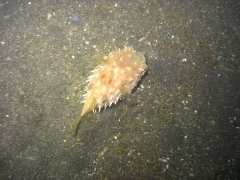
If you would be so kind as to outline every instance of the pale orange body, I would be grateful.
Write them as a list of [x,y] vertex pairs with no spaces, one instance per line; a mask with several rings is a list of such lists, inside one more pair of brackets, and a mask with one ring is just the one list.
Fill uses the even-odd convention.
[[87,92],[84,96],[84,106],[82,110],[81,116],[83,116],[91,111],[95,111],[96,107],[100,111],[103,107],[111,106],[114,102],[116,104],[118,100],[126,96],[126,94],[132,91],[132,90],[137,84],[142,75],[146,72],[147,68],[146,62],[145,58],[142,53],[136,52],[133,48],[129,47],[129,48],[126,47],[122,50],[117,51],[111,53],[105,57],[102,63],[93,71],[93,75],[88,78],[89,84],[86,88]]

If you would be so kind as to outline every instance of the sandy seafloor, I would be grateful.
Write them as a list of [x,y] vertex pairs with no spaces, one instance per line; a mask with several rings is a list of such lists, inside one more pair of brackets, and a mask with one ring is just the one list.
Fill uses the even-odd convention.
[[[8,1],[0,0],[0,149],[0,179],[72,179],[218,179],[240,179],[240,26],[240,4],[238,0],[217,0],[213,1],[185,0],[137,0],[133,1],[121,0],[108,1],[80,0],[69,1],[61,0]],[[148,71],[131,94],[116,105],[96,114],[91,113],[82,119],[77,129],[76,137],[72,136],[70,129],[72,123],[79,119],[83,105],[81,103],[87,78],[103,56],[125,46],[130,46],[144,54],[148,65]]]

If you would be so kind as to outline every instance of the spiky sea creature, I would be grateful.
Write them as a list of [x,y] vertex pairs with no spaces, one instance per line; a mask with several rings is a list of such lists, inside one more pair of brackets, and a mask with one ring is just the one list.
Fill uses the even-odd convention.
[[84,96],[84,101],[83,99],[84,106],[82,110],[81,116],[83,116],[91,111],[96,111],[96,109],[100,110],[107,107],[117,103],[118,100],[125,97],[127,93],[130,93],[144,73],[146,72],[147,68],[146,61],[144,56],[141,52],[136,52],[133,48],[129,47],[125,47],[123,50],[119,50],[111,53],[107,56],[104,57],[102,63],[99,65],[92,71],[94,73],[88,78],[87,82],[90,82],[86,88],[87,93]]

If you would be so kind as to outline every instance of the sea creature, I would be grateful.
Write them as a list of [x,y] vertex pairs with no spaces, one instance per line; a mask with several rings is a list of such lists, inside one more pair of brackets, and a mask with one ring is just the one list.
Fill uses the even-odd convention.
[[82,116],[92,111],[96,112],[96,108],[100,112],[102,108],[110,107],[112,104],[116,104],[118,100],[124,98],[128,92],[130,93],[147,70],[146,60],[143,54],[139,52],[136,52],[133,48],[129,47],[125,47],[124,49],[109,53],[109,55],[104,57],[100,65],[99,65],[92,71],[93,75],[89,76],[87,82],[90,82],[86,88],[86,94],[82,96],[84,96],[84,100],[82,101],[84,104],[81,115]]

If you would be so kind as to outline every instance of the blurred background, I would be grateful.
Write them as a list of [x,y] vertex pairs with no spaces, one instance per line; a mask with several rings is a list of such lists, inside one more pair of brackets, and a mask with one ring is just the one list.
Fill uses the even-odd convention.
[[[60,0],[24,0],[14,1],[0,0],[0,179],[146,179],[240,179],[240,97],[240,4],[238,0],[187,1],[179,0],[135,0],[131,1],[123,0],[74,0],[70,1]],[[99,113],[92,113],[80,119],[82,107],[81,103],[87,78],[103,57],[113,51],[123,48],[129,46],[144,54],[148,65],[148,71],[131,94],[115,105]],[[74,137],[71,131],[71,124],[80,120]]]

